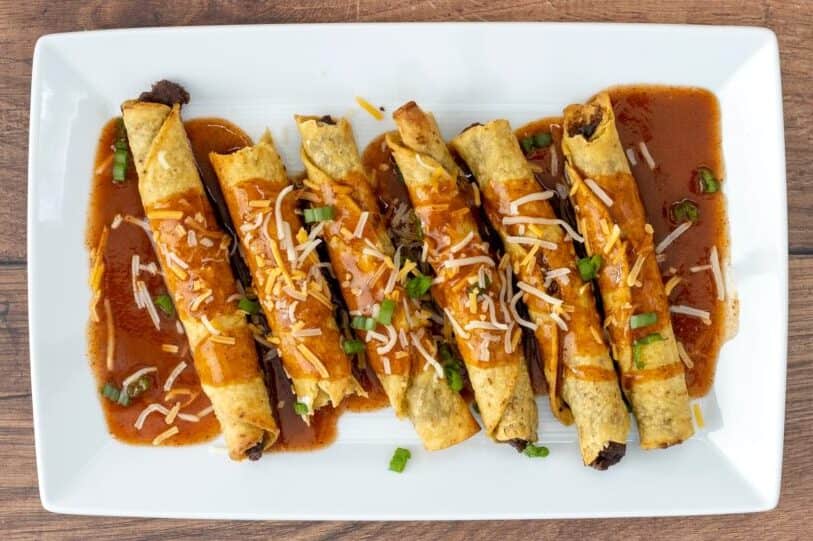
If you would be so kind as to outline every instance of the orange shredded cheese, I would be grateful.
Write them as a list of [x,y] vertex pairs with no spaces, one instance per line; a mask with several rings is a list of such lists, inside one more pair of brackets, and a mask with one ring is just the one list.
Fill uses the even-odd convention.
[[356,96],[355,100],[359,106],[367,112],[377,120],[381,121],[384,117],[381,111],[369,102],[362,97]]

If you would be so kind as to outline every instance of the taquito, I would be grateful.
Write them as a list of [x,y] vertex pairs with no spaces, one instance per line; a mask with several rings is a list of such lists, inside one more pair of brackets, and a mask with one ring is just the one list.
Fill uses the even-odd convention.
[[566,173],[571,185],[570,195],[588,253],[599,263],[597,278],[605,313],[605,326],[608,330],[614,356],[620,367],[623,389],[629,400],[638,425],[641,446],[646,449],[667,447],[691,437],[693,430],[683,364],[680,359],[671,323],[668,304],[653,244],[653,228],[648,224],[635,179],[631,172],[616,129],[614,113],[608,94],[602,93],[586,105],[571,105],[565,109],[562,147],[566,158]]

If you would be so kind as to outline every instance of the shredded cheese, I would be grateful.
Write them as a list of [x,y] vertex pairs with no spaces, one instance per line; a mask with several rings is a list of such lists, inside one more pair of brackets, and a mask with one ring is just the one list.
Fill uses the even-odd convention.
[[353,233],[353,238],[362,238],[363,234],[364,228],[368,220],[370,213],[367,211],[363,211],[360,216]]
[[172,387],[175,381],[180,375],[187,366],[187,364],[185,361],[181,361],[175,367],[170,374],[165,382],[163,386],[163,391],[169,391]]
[[452,313],[448,308],[444,307],[443,309],[456,334],[461,338],[465,340],[469,340],[470,336],[462,326],[458,322],[454,317]]
[[637,165],[637,158],[636,158],[634,149],[630,147],[631,148],[627,148],[625,152],[630,163],[633,167]]
[[112,371],[114,366],[115,336],[115,329],[112,312],[111,304],[108,298],[104,298],[104,303],[105,317],[107,333],[106,354],[106,367],[108,371]]
[[531,237],[523,236],[509,236],[511,235],[505,237],[506,242],[510,242],[521,245],[525,245],[538,246],[550,250],[556,250],[558,246],[556,243],[535,238]]
[[138,370],[123,380],[122,385],[122,389],[126,389],[128,387],[142,376],[153,372],[157,372],[157,368],[152,366],[150,367],[146,367]]
[[384,116],[379,109],[378,109],[369,102],[362,97],[356,96],[355,99],[358,105],[378,121],[383,120]]
[[668,297],[674,289],[682,280],[681,276],[673,275],[667,282],[664,287],[665,294]]
[[206,314],[202,314],[200,318],[201,322],[210,334],[215,335],[220,335],[220,330],[215,327],[211,322]]
[[494,260],[489,257],[480,255],[482,256],[476,256],[457,259],[449,259],[442,262],[442,268],[454,268],[477,264],[480,263],[490,266],[495,266]]
[[161,444],[161,443],[179,433],[179,428],[176,426],[174,426],[156,436],[154,440],[152,441],[152,445],[156,446]]
[[521,205],[535,201],[543,201],[552,198],[556,193],[550,189],[545,191],[532,193],[518,198],[510,202],[509,209],[511,215],[517,215]]
[[618,224],[613,224],[613,227],[607,240],[603,248],[604,254],[608,254],[620,236],[620,229]]
[[628,286],[631,287],[635,286],[644,263],[647,256],[645,255],[639,254],[631,270],[627,277],[626,281]]
[[450,250],[451,253],[455,253],[461,250],[467,246],[471,242],[474,237],[474,231],[472,230],[460,241],[451,247]]
[[693,362],[687,352],[682,342],[678,341],[677,343],[677,347],[680,359],[685,365],[689,369],[693,368]]
[[711,268],[714,279],[717,298],[720,301],[725,300],[726,296],[725,286],[717,248],[716,245],[711,248],[710,257]]
[[657,245],[656,250],[656,254],[660,254],[664,252],[672,243],[689,229],[692,225],[692,221],[686,221],[681,224],[677,227],[671,232]]
[[511,299],[509,305],[510,312],[514,320],[519,325],[535,331],[538,329],[538,325],[532,321],[526,320],[520,316],[517,310],[517,303],[523,294],[522,292],[517,292]]
[[522,290],[534,296],[553,306],[560,306],[563,302],[562,300],[551,296],[542,291],[535,287],[525,282],[521,281],[516,285]]
[[301,343],[296,346],[298,351],[308,360],[319,373],[322,378],[328,378],[330,374],[329,373],[320,359],[304,344]]
[[178,353],[179,349],[177,345],[173,344],[162,344],[161,347],[162,351],[169,353]]
[[153,220],[181,220],[183,216],[183,212],[179,210],[152,210],[147,212],[147,218],[152,221]]
[[653,171],[657,165],[649,151],[649,150],[645,142],[642,141],[638,143],[638,145],[642,156],[647,163],[648,167]]
[[670,308],[670,312],[697,318],[702,320],[705,325],[710,325],[711,321],[711,314],[707,311],[698,309],[690,306],[682,305],[672,305]]
[[162,415],[166,415],[170,412],[167,408],[160,404],[156,403],[152,403],[145,408],[138,416],[134,423],[134,427],[138,430],[142,430],[144,423],[149,415],[152,413],[157,412],[161,413]]
[[412,334],[412,341],[415,347],[424,359],[426,362],[424,366],[427,364],[431,366],[435,369],[437,378],[444,379],[444,374],[442,366],[438,362],[424,347],[418,335]]
[[613,201],[610,197],[594,180],[589,178],[585,178],[584,182],[590,189],[607,207],[611,207],[613,205]]

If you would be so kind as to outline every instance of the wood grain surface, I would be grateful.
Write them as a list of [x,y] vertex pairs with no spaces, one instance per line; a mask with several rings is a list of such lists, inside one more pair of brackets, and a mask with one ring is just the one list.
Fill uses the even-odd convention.
[[[0,249],[0,538],[5,539],[176,539],[204,536],[216,539],[368,539],[471,540],[560,538],[804,539],[813,536],[813,513],[809,512],[813,493],[813,359],[813,171],[810,148],[813,138],[813,94],[809,88],[813,71],[813,4],[809,1],[752,0],[692,1],[655,0],[577,1],[383,1],[345,0],[253,2],[163,1],[122,2],[118,1],[62,2],[0,0]],[[778,35],[782,65],[789,207],[790,309],[787,404],[782,492],[778,509],[761,514],[702,517],[614,520],[414,523],[296,522],[220,522],[77,517],[44,512],[39,502],[34,454],[28,358],[25,245],[26,173],[29,99],[32,50],[38,37],[47,33],[122,27],[221,24],[368,21],[487,21],[496,20],[657,22],[765,26]],[[519,50],[532,60],[533,47]]]

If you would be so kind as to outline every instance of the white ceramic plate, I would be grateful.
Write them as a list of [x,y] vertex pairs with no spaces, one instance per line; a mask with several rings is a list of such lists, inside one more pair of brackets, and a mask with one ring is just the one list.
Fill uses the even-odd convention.
[[[776,37],[768,30],[755,28],[532,23],[526,24],[401,24],[216,27],[109,31],[45,36],[38,41],[34,57],[31,104],[28,229],[31,371],[40,495],[49,511],[87,514],[260,519],[467,519],[622,516],[724,513],[765,510],[775,506],[779,495],[784,422],[787,316],[787,226],[781,90]],[[87,255],[83,242],[92,164],[99,130],[124,101],[162,77],[180,81],[193,95],[185,118],[207,115],[227,117],[257,137],[266,125],[272,129],[291,168],[299,168],[293,113],[350,115],[361,146],[393,123],[375,121],[353,103],[357,94],[390,110],[412,98],[435,113],[447,137],[474,121],[504,116],[516,124],[554,113],[606,86],[622,83],[658,83],[702,86],[715,92],[721,103],[734,278],[741,302],[740,333],[722,349],[714,389],[702,402],[708,426],[689,441],[672,449],[644,453],[631,444],[623,461],[605,473],[582,467],[573,431],[554,422],[546,405],[540,401],[542,441],[551,448],[550,458],[530,460],[479,436],[446,452],[424,452],[407,422],[398,422],[390,411],[342,416],[337,443],[319,452],[274,454],[257,463],[233,463],[212,444],[182,448],[133,447],[116,442],[107,433],[86,355]],[[410,447],[414,455],[403,475],[388,472],[387,464],[396,445]]]

